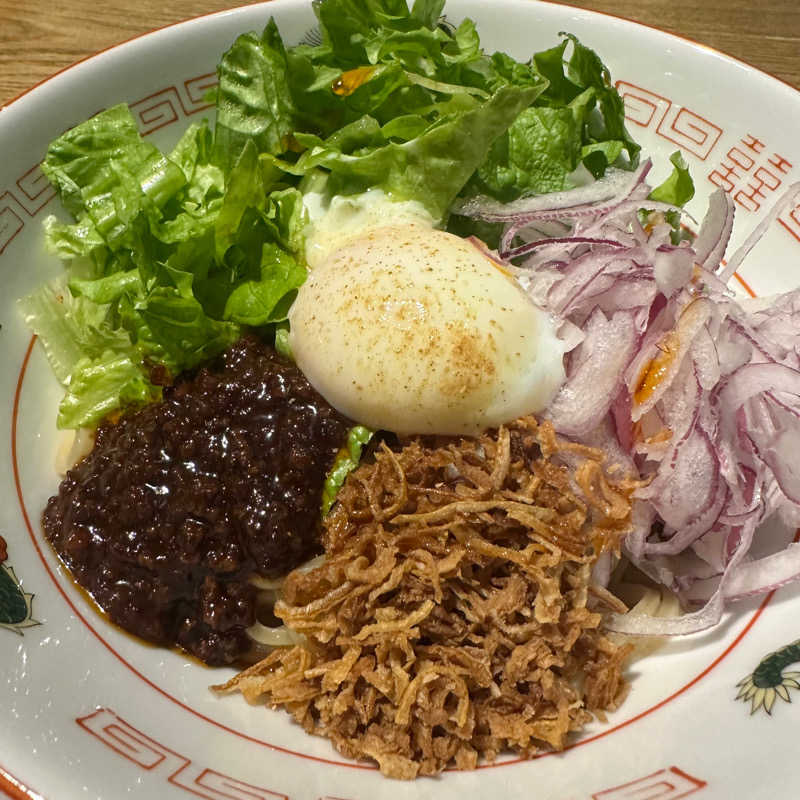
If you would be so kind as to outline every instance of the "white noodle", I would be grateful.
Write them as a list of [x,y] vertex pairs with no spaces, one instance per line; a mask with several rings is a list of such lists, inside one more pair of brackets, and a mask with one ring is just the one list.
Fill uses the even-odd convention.
[[[254,642],[264,645],[273,647],[290,646],[302,642],[305,638],[300,634],[295,632],[285,625],[273,628],[257,622],[245,630],[247,634]],[[260,598],[263,603],[273,607],[280,595],[285,576],[273,579],[265,578],[254,574],[248,581],[260,591]],[[322,565],[326,561],[326,556],[322,554],[303,563],[295,569],[304,572],[308,572]]]
[[301,634],[297,633],[284,625],[276,628],[272,628],[257,622],[245,630],[247,635],[254,641],[260,644],[274,647],[291,646],[302,642],[304,638]]
[[56,471],[62,477],[93,449],[95,437],[95,430],[83,427],[76,430],[63,431],[56,451],[55,462]]

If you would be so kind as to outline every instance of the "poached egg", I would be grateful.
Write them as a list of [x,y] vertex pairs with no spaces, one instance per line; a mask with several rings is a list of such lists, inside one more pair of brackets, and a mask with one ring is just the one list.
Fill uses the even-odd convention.
[[296,362],[313,386],[339,411],[362,425],[403,434],[471,435],[546,408],[565,379],[563,363],[564,344],[557,337],[551,318],[531,300],[509,271],[473,242],[434,228],[433,221],[419,203],[391,203],[382,198],[363,211],[348,207],[332,209],[314,225],[306,247],[311,270],[290,311],[289,344]]

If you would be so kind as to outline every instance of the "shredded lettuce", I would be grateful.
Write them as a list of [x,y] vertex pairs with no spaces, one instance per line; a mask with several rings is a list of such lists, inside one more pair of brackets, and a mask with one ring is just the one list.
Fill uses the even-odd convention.
[[241,335],[241,325],[262,326],[285,319],[292,297],[307,275],[302,257],[303,202],[297,189],[271,185],[260,169],[254,142],[247,138],[231,168],[216,165],[212,136],[206,124],[192,126],[168,156],[141,138],[127,106],[114,106],[64,134],[51,144],[42,168],[77,221],[69,225],[50,218],[45,225],[49,249],[66,260],[66,277],[41,288],[22,301],[22,309],[31,327],[39,334],[54,371],[67,389],[57,416],[59,427],[91,426],[116,409],[158,400],[162,388],[149,377],[156,365],[174,376],[219,354]]
[[60,406],[57,420],[59,427],[68,428],[82,427],[85,420],[102,419],[122,406],[145,404],[157,398],[155,389],[146,378],[138,364],[133,361],[129,355],[107,351],[98,358],[83,358],[76,364],[72,377]]
[[274,20],[270,20],[260,37],[253,33],[242,34],[224,55],[218,67],[219,83],[216,106],[217,117],[214,146],[215,162],[227,171],[236,163],[246,143],[253,142],[260,152],[277,154],[283,152],[294,125],[295,109],[288,83],[288,64],[286,51]]
[[[410,11],[403,0],[372,0],[366,4],[347,0],[328,0],[315,6],[320,21],[322,45],[290,48],[287,52],[289,85],[297,115],[295,128],[280,158],[273,149],[261,148],[263,163],[296,178],[321,169],[330,179],[326,191],[330,196],[359,193],[374,186],[399,199],[421,201],[436,218],[445,221],[452,201],[486,158],[492,144],[545,89],[547,81],[530,65],[511,70],[508,57],[490,57],[483,52],[473,23],[467,20],[454,31],[438,24],[442,2],[417,2]],[[263,43],[262,69],[266,69],[272,55],[271,47]]]

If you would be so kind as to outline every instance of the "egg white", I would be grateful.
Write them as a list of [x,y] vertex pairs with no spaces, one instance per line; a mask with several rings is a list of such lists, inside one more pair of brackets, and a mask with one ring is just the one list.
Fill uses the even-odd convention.
[[337,410],[363,425],[404,434],[473,434],[545,408],[564,381],[563,346],[548,315],[532,302],[513,277],[471,242],[436,229],[420,214],[414,222],[395,209],[403,224],[371,225],[387,216],[371,212],[369,225],[332,226],[330,238],[318,235],[326,226],[317,224],[317,258],[291,309],[289,343],[295,360],[310,382]]

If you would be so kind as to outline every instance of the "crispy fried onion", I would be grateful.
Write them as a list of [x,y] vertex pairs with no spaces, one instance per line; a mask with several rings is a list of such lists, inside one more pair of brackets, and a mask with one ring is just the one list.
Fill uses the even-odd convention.
[[602,552],[616,550],[629,525],[632,484],[602,468],[602,452],[557,440],[550,425],[526,417],[492,435],[442,443],[411,439],[398,453],[385,446],[349,477],[325,526],[326,562],[314,570],[289,574],[274,613],[306,640],[299,646],[279,649],[216,690],[239,691],[250,701],[285,707],[308,732],[328,737],[345,757],[374,759],[387,776],[405,779],[437,773],[449,765],[473,769],[480,757],[492,760],[508,749],[528,757],[544,748],[562,750],[570,732],[621,703],[627,688],[621,672],[629,647],[614,645],[601,631],[602,613],[612,601],[590,585],[591,567]]

